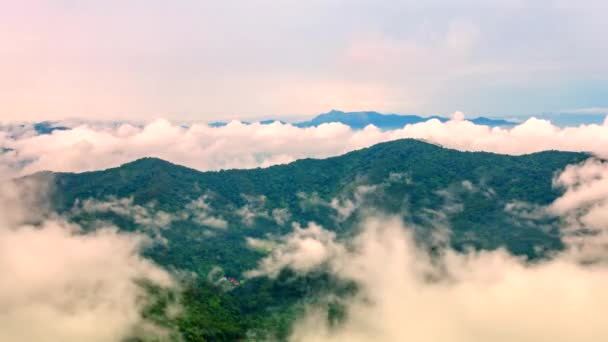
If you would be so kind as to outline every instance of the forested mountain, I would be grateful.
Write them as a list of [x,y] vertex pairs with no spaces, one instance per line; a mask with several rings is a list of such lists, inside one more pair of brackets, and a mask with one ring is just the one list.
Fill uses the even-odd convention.
[[542,219],[545,229],[539,229],[539,222],[521,216],[515,211],[522,202],[530,206],[549,204],[562,193],[552,185],[552,177],[567,165],[581,162],[590,156],[584,153],[550,151],[520,156],[512,156],[481,152],[462,152],[416,140],[404,139],[380,144],[337,157],[320,160],[306,159],[287,164],[261,169],[202,172],[153,158],[140,159],[113,169],[76,174],[70,173],[52,173],[53,209],[88,229],[95,229],[99,220],[112,222],[121,229],[159,236],[166,242],[150,246],[145,253],[157,263],[169,269],[192,272],[197,275],[184,294],[185,315],[171,322],[188,341],[227,340],[270,334],[275,338],[283,338],[288,334],[289,323],[302,301],[322,291],[355,292],[354,284],[342,284],[323,273],[299,277],[286,270],[275,280],[264,278],[245,279],[243,273],[256,267],[257,262],[272,249],[272,241],[292,231],[294,224],[318,223],[345,239],[357,232],[357,223],[370,212],[398,216],[417,233],[416,237],[423,242],[436,227],[450,231],[450,242],[457,251],[464,248],[491,249],[505,247],[513,253],[539,259],[546,251],[562,248],[558,230],[549,217]]

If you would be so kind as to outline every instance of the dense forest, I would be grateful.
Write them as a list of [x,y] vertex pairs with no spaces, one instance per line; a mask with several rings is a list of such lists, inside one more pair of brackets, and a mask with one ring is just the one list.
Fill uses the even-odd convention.
[[[145,315],[174,332],[176,341],[284,340],[289,335],[290,323],[300,314],[306,304],[321,298],[320,294],[330,291],[337,296],[348,296],[357,291],[356,284],[340,282],[321,270],[302,276],[288,269],[283,270],[275,280],[265,277],[245,277],[273,247],[273,242],[292,231],[295,224],[303,226],[315,222],[336,233],[339,239],[347,239],[357,233],[359,222],[371,212],[400,217],[423,244],[437,226],[450,230],[450,245],[457,250],[506,248],[511,252],[531,259],[540,258],[547,252],[563,248],[559,230],[550,217],[536,220],[517,214],[518,204],[545,205],[558,198],[562,190],[553,186],[551,179],[564,167],[587,159],[589,154],[551,151],[519,156],[511,156],[480,152],[462,152],[415,140],[407,139],[384,143],[336,157],[320,160],[306,159],[283,165],[260,169],[202,172],[153,158],[145,158],[112,169],[77,174],[67,173],[52,173],[52,209],[89,230],[95,229],[100,221],[109,222],[123,230],[140,232],[164,240],[145,249],[145,256],[167,269],[182,275],[183,289],[178,293],[171,293],[149,286],[156,299],[145,311]],[[327,320],[338,323],[344,313],[338,303],[327,302]],[[163,311],[170,301],[179,301],[184,309],[177,317],[165,317]],[[48,177],[49,173],[35,175]]]

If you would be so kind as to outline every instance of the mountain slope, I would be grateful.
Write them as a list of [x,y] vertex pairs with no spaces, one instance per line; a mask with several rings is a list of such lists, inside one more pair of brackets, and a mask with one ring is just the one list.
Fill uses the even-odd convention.
[[543,255],[544,251],[559,249],[562,245],[555,219],[531,220],[507,209],[511,203],[549,204],[562,193],[551,185],[553,176],[569,164],[578,163],[588,158],[588,154],[550,151],[521,156],[511,156],[480,152],[462,152],[411,139],[388,142],[328,159],[308,159],[262,169],[202,172],[154,158],[145,158],[108,170],[83,173],[41,173],[34,177],[52,177],[54,209],[88,229],[96,229],[100,220],[111,222],[122,230],[137,231],[161,238],[163,242],[147,248],[145,255],[164,267],[196,274],[195,281],[186,284],[183,298],[184,316],[170,323],[187,341],[243,339],[252,332],[262,340],[284,340],[289,334],[289,327],[306,302],[325,292],[348,294],[356,290],[352,284],[345,284],[321,271],[303,277],[284,270],[277,279],[262,278],[244,279],[243,272],[255,268],[259,260],[270,251],[277,238],[293,230],[293,224],[305,225],[311,221],[317,222],[343,239],[357,233],[358,223],[370,213],[398,216],[415,231],[422,243],[438,228],[449,230],[452,247],[459,249],[470,247],[485,249],[505,247],[515,254],[536,258]]
[[[568,164],[579,162],[589,156],[584,153],[550,151],[520,156],[512,156],[481,152],[462,152],[411,139],[404,139],[376,145],[372,147],[348,153],[342,156],[324,159],[304,159],[285,165],[245,170],[229,170],[202,172],[155,158],[144,158],[119,167],[101,171],[81,173],[56,173],[58,193],[68,201],[89,196],[133,196],[138,203],[155,200],[166,206],[176,199],[190,199],[209,190],[236,201],[240,194],[262,195],[279,200],[296,199],[296,192],[318,192],[322,197],[335,195],[346,185],[351,183],[356,178],[367,178],[366,183],[373,184],[388,178],[391,173],[407,172],[412,179],[413,186],[423,191],[433,191],[459,181],[474,181],[482,177],[487,185],[501,191],[504,200],[508,200],[523,196],[542,202],[552,199],[556,192],[551,186],[551,174]],[[514,186],[530,178],[538,180],[532,189],[523,190]]]
[[[145,158],[113,169],[78,174],[58,173],[54,177],[55,188],[54,201],[58,211],[68,213],[80,201],[91,199],[102,201],[114,198],[133,198],[133,205],[153,204],[153,210],[175,213],[180,212],[188,204],[204,196],[210,213],[226,222],[227,229],[218,229],[202,224],[203,229],[191,229],[202,225],[187,221],[174,221],[170,229],[160,232],[175,246],[159,248],[155,253],[158,262],[176,267],[190,267],[192,257],[201,258],[212,255],[214,262],[235,275],[254,265],[260,254],[245,245],[245,237],[266,238],[269,234],[280,235],[291,231],[292,221],[304,225],[311,221],[319,222],[329,229],[347,234],[364,214],[358,207],[373,207],[387,214],[403,216],[404,221],[424,232],[429,219],[429,210],[446,212],[445,224],[451,228],[454,247],[459,248],[469,245],[481,248],[494,248],[505,246],[515,253],[534,257],[539,248],[558,248],[561,244],[557,231],[547,232],[515,220],[505,209],[508,203],[523,202],[546,205],[559,196],[560,191],[552,187],[551,181],[554,174],[569,164],[577,163],[587,158],[588,154],[550,151],[522,156],[511,156],[480,152],[461,152],[415,140],[405,139],[380,144],[337,157],[320,160],[308,159],[262,169],[201,172],[153,158]],[[280,223],[272,215],[282,211],[290,218]],[[209,270],[214,264],[204,261],[199,271]],[[198,246],[188,246],[188,239],[202,240]],[[449,209],[454,204],[461,206],[461,210]],[[174,255],[174,248],[180,248],[179,255]],[[135,223],[128,229],[139,229]],[[341,217],[340,210],[349,215]]]

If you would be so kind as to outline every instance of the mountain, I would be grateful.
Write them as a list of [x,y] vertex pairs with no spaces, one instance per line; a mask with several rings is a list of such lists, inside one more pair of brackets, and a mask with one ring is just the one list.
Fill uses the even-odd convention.
[[[384,130],[400,129],[406,125],[419,123],[434,119],[444,122],[449,121],[447,117],[435,116],[424,117],[416,115],[384,114],[373,111],[347,112],[332,110],[330,112],[319,115],[310,120],[294,123],[293,125],[297,127],[315,127],[325,123],[330,123],[335,122],[344,124],[354,129],[362,129],[369,125],[373,125]],[[484,117],[479,117],[468,120],[476,124],[495,127],[502,126],[513,126],[517,123],[501,119],[495,119]],[[212,127],[221,127],[228,124],[225,122],[214,122],[208,125]],[[262,124],[270,124],[276,121],[284,123],[284,121],[268,119],[259,122]],[[243,124],[250,124],[251,122],[244,121]]]
[[[96,172],[51,174],[53,209],[89,230],[95,229],[99,220],[112,222],[123,230],[161,236],[165,242],[150,246],[144,254],[164,267],[198,274],[198,280],[188,287],[184,298],[185,316],[175,323],[187,341],[206,340],[237,340],[253,328],[285,337],[302,303],[321,291],[340,289],[341,293],[353,292],[352,284],[343,284],[321,272],[303,277],[285,271],[275,280],[265,278],[243,279],[243,272],[255,268],[258,261],[267,254],[275,239],[293,230],[293,224],[305,225],[312,220],[345,240],[357,232],[357,224],[373,208],[375,212],[401,217],[421,241],[426,241],[438,225],[449,229],[452,247],[458,250],[506,248],[514,254],[535,258],[563,247],[555,220],[551,218],[536,219],[508,210],[510,203],[528,203],[532,206],[549,204],[563,193],[552,186],[553,176],[568,165],[581,162],[590,156],[584,153],[549,151],[520,156],[512,156],[481,152],[463,152],[412,139],[387,142],[328,159],[302,159],[289,164],[257,169],[202,172],[155,158],[140,159],[116,168]],[[252,239],[266,242],[258,246],[251,244]],[[233,279],[238,285],[229,285],[225,279]],[[49,172],[31,177],[49,177]]]
[[496,118],[478,117],[476,118],[470,120],[470,121],[478,125],[483,125],[495,127],[502,126],[514,126],[518,124],[515,122],[509,121],[502,119]]
[[423,117],[415,115],[381,114],[377,112],[370,111],[358,112],[345,112],[333,110],[327,113],[319,115],[308,121],[299,122],[293,125],[300,127],[308,127],[317,126],[326,123],[338,122],[349,126],[354,129],[361,129],[369,125],[374,125],[382,129],[394,129],[401,128],[408,124],[413,124],[423,122],[432,119],[437,119],[444,122],[449,119],[436,116],[430,117]]
[[[336,220],[337,210],[331,206],[332,200],[347,202],[356,200],[358,188],[377,187],[378,192],[369,194],[365,204],[379,208],[385,213],[402,215],[405,221],[417,226],[424,222],[425,209],[442,210],[450,199],[443,193],[451,190],[463,205],[463,210],[449,214],[447,218],[452,229],[454,247],[462,248],[468,245],[484,248],[505,246],[515,253],[534,257],[540,245],[549,248],[560,247],[559,235],[524,226],[505,211],[505,205],[514,202],[528,202],[534,204],[548,204],[561,193],[551,185],[552,176],[567,165],[585,160],[588,154],[552,151],[520,156],[511,156],[480,152],[462,152],[411,139],[405,139],[380,144],[337,157],[320,160],[308,159],[262,169],[202,172],[153,158],[141,159],[117,168],[79,174],[55,173],[55,205],[60,212],[68,212],[76,203],[88,199],[133,198],[133,205],[146,205],[153,202],[155,210],[173,213],[183,209],[185,205],[205,196],[210,212],[226,221],[227,229],[215,230],[199,247],[206,246],[204,254],[211,253],[220,266],[237,274],[254,265],[256,254],[245,246],[245,237],[265,238],[268,233],[283,234],[291,231],[291,222],[305,224],[310,221],[318,222],[337,232],[347,232],[356,220],[357,212],[342,221]],[[195,233],[180,231],[196,224],[183,221],[180,225],[162,231],[171,242],[184,243],[183,239]],[[159,254],[159,262],[177,267],[186,267],[192,254],[201,252],[186,248],[181,249],[182,257],[166,259]],[[292,218],[282,223],[273,220],[271,213],[283,210]],[[307,209],[302,203],[311,198],[321,204]],[[235,260],[231,252],[247,254],[247,261]],[[251,224],[243,224],[246,209],[250,211]],[[226,247],[226,240],[235,244]],[[209,269],[214,265],[205,265],[204,269]]]
[[65,126],[57,125],[54,123],[49,121],[45,121],[43,122],[39,122],[34,124],[33,127],[36,132],[41,135],[46,134],[50,134],[55,131],[59,131],[68,130],[71,128]]
[[[408,124],[414,124],[427,121],[432,119],[436,119],[445,122],[449,120],[448,118],[437,116],[423,117],[415,115],[383,114],[374,111],[352,112],[344,112],[336,110],[331,111],[317,116],[311,120],[297,123],[293,125],[300,127],[306,127],[317,126],[324,123],[339,122],[349,126],[354,129],[361,129],[368,125],[373,125],[381,129],[389,130],[401,128]],[[497,126],[513,126],[515,123],[500,119],[493,119],[482,117],[469,120],[478,125]]]

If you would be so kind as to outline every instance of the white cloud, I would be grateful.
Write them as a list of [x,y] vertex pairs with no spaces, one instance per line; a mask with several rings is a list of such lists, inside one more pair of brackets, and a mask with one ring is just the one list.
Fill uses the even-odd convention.
[[187,128],[162,120],[156,120],[142,127],[126,124],[114,127],[81,126],[69,131],[56,131],[49,135],[32,136],[26,135],[15,138],[0,135],[0,146],[13,150],[0,155],[0,162],[5,176],[30,173],[43,170],[78,172],[109,168],[146,156],[156,157],[201,170],[213,170],[231,168],[254,168],[286,163],[306,157],[322,158],[341,154],[382,142],[403,138],[416,138],[464,151],[485,151],[517,155],[552,149],[571,151],[590,151],[601,157],[608,157],[608,124],[561,128],[552,125],[546,120],[531,119],[513,128],[491,128],[462,120],[461,114],[455,114],[456,120],[443,123],[436,120],[406,126],[398,130],[382,131],[372,126],[356,132],[343,124],[333,123],[310,128],[298,128],[288,124],[275,123],[268,125],[253,124],[247,125],[234,121],[224,127],[212,128],[202,124],[195,124]]
[[[149,241],[141,235],[119,233],[112,227],[101,228],[92,233],[83,234],[79,227],[48,215],[41,215],[40,208],[27,198],[38,196],[32,184],[26,189],[4,183],[0,195],[0,201],[4,211],[21,214],[0,215],[0,276],[3,280],[0,285],[0,341],[47,341],[51,342],[88,341],[122,341],[125,337],[150,333],[162,335],[163,331],[142,318],[141,311],[146,302],[146,293],[133,281],[144,280],[166,287],[175,284],[168,273],[149,261],[139,256],[139,251]],[[37,222],[35,226],[27,223],[33,220]]]
[[372,193],[377,190],[377,186],[361,185],[355,188],[351,194],[346,194],[343,196],[337,198],[333,198],[329,204],[329,206],[335,210],[337,214],[337,219],[341,221],[346,219],[352,215],[359,207],[363,205],[366,196]]
[[191,216],[191,219],[196,223],[201,225],[219,229],[226,229],[228,226],[228,222],[220,216],[214,214],[214,211],[210,204],[208,203],[211,196],[210,194],[206,194],[186,205],[186,212],[182,213],[183,217]]
[[558,186],[564,187],[567,192],[552,204],[551,209],[555,212],[563,215],[568,213],[575,212],[585,209],[584,215],[581,218],[582,222],[589,226],[597,228],[608,229],[608,217],[603,217],[601,212],[608,208],[608,180],[608,163],[595,159],[591,159],[580,165],[570,165],[556,179],[554,183]]
[[[267,275],[271,277],[276,277],[283,268],[290,267],[302,271],[309,271],[336,255],[341,253],[342,246],[334,242],[335,234],[325,230],[318,225],[312,223],[307,227],[303,228],[294,223],[294,231],[290,234],[284,237],[282,243],[272,250],[271,254],[266,258],[261,261],[258,269],[250,271],[246,273],[246,277],[254,277],[262,275]],[[248,244],[252,247],[256,248],[265,247],[273,247],[273,245],[262,244],[260,240],[252,239],[248,239]]]
[[249,237],[246,238],[246,243],[249,248],[263,252],[267,252],[272,251],[273,248],[276,247],[277,243],[275,241],[269,240],[260,239]]
[[156,210],[151,203],[145,206],[133,204],[133,197],[127,198],[115,198],[111,197],[104,201],[93,199],[85,199],[83,202],[77,201],[72,212],[77,213],[83,211],[88,213],[111,212],[126,218],[132,219],[134,223],[145,227],[156,228],[167,228],[176,217],[162,210]]
[[604,287],[608,277],[608,270],[603,266],[581,266],[566,254],[557,256],[553,259],[530,264],[503,251],[457,253],[445,248],[435,259],[424,249],[416,245],[410,234],[398,219],[370,219],[363,224],[365,230],[349,245],[337,241],[332,233],[313,225],[310,232],[297,230],[284,239],[284,243],[262,262],[253,275],[267,274],[274,277],[282,267],[289,267],[300,272],[307,272],[324,264],[339,278],[356,282],[359,286],[358,294],[346,300],[346,318],[342,325],[328,326],[324,309],[310,306],[307,315],[296,322],[291,341],[444,341],[448,342],[491,341],[596,341],[608,338],[608,330],[604,323],[603,316],[608,300]]
[[[258,196],[254,196],[242,194],[242,196],[245,200],[246,204],[235,211],[236,214],[241,217],[241,220],[245,225],[250,226],[253,224],[256,218],[270,218],[268,211],[265,207],[266,205],[266,197],[262,195]],[[277,219],[273,217],[275,220]]]
[[[344,191],[335,197],[329,200],[325,200],[319,196],[317,192],[309,193],[301,192],[297,194],[300,206],[304,211],[316,210],[320,207],[331,208],[334,212],[333,219],[339,222],[347,219],[353,215],[361,207],[365,208],[369,196],[381,190],[388,183],[384,183],[376,185],[359,185],[352,189]],[[412,182],[408,175],[404,173],[391,173],[386,181],[391,182]]]
[[579,165],[568,166],[554,181],[556,185],[564,188],[566,192],[545,210],[552,214],[564,217],[569,229],[565,231],[565,241],[573,247],[570,252],[573,258],[586,262],[596,262],[608,263],[608,203],[608,164],[604,161],[591,159]]
[[110,212],[131,220],[136,224],[144,228],[161,229],[168,228],[175,220],[190,220],[197,224],[219,229],[226,229],[228,226],[228,222],[216,213],[209,203],[211,194],[205,194],[198,198],[188,203],[180,210],[178,210],[171,214],[162,210],[158,210],[152,201],[143,205],[133,204],[133,197],[125,198],[120,198],[110,197],[103,200],[99,200],[90,198],[82,201],[77,200],[72,210],[72,215],[77,215],[82,212],[89,213],[97,213]]
[[272,217],[275,222],[279,225],[283,225],[287,223],[290,219],[291,215],[288,209],[286,208],[277,208],[272,210]]
[[[581,237],[565,236],[571,249],[551,260],[530,265],[503,252],[456,254],[447,250],[440,260],[450,276],[446,277],[393,221],[368,221],[369,230],[357,239],[354,253],[319,226],[298,227],[277,246],[249,240],[250,247],[273,249],[251,276],[266,274],[273,276],[286,266],[305,272],[324,264],[338,276],[358,282],[364,291],[348,305],[350,315],[345,325],[337,330],[307,328],[310,320],[300,321],[293,339],[314,340],[437,340],[456,341],[516,339],[522,341],[543,339],[589,341],[608,337],[600,318],[608,300],[601,290],[608,277],[601,263],[581,268],[576,261],[602,261],[605,255],[608,170],[603,162],[597,160],[568,168],[555,182],[566,189],[566,194],[547,208],[531,208],[515,203],[505,208],[531,218],[548,212],[567,217],[568,223],[599,229],[598,235]],[[325,157],[399,138],[418,138],[460,150],[520,154],[552,149],[593,152],[600,157],[608,157],[608,124],[558,128],[546,121],[533,119],[511,129],[475,125],[455,115],[456,120],[443,123],[435,120],[385,132],[372,127],[356,132],[338,123],[303,129],[277,123],[270,125],[244,125],[235,121],[220,129],[196,124],[187,129],[160,119],[141,127],[129,125],[99,128],[84,126],[43,136],[21,135],[15,138],[0,134],[0,143],[11,151],[0,155],[0,164],[6,175],[24,174],[45,169],[60,171],[82,171],[111,167],[143,156],[155,156],[202,170],[225,168],[267,166],[306,157]],[[74,227],[57,220],[49,221],[35,228],[21,222],[29,220],[44,222],[44,216],[31,217],[38,207],[18,205],[0,212],[0,222],[6,223],[0,235],[0,272],[5,280],[16,274],[26,286],[0,285],[0,298],[6,311],[0,331],[9,340],[18,333],[28,334],[25,339],[56,338],[45,324],[55,317],[57,340],[108,340],[126,335],[143,322],[138,315],[137,288],[130,282],[135,276],[165,282],[168,275],[137,255],[143,238],[106,229],[91,235],[81,235]],[[91,209],[101,209],[140,218],[140,222],[167,221],[167,217],[157,219],[150,208],[122,199],[102,206],[90,204]],[[241,209],[245,223],[260,215],[282,221],[287,216],[279,212],[269,212],[262,199],[251,197]],[[206,197],[191,203],[192,217],[222,229],[223,219],[214,213]],[[79,311],[85,301],[97,299],[90,284],[99,284],[109,296],[91,311]],[[335,209],[349,216],[358,203],[356,196],[334,202]],[[108,320],[107,336],[97,335],[90,321],[104,320]],[[20,200],[22,196],[3,189],[2,196],[10,202]],[[303,205],[320,203],[321,199],[312,195],[305,198]],[[390,179],[408,182],[407,175],[394,174]],[[429,272],[439,280],[433,283],[422,280]],[[462,183],[463,188],[481,187],[481,183]],[[49,259],[48,270],[34,267]],[[446,196],[446,209],[459,210],[455,207]],[[64,310],[66,303],[73,303],[78,310]],[[83,296],[72,297],[73,285]],[[115,294],[122,299],[116,306],[103,304],[116,302]],[[26,316],[31,330],[22,330]],[[583,316],[588,329],[579,324]]]
[[[608,278],[608,200],[608,166],[601,160],[589,160],[582,164],[570,166],[555,178],[555,185],[565,187],[565,193],[547,207],[534,206],[524,203],[511,203],[504,209],[531,220],[551,216],[562,216],[566,250],[555,253],[547,259],[530,262],[510,254],[506,250],[456,252],[444,244],[436,245],[433,253],[412,238],[413,231],[405,227],[399,218],[371,217],[361,223],[362,232],[351,241],[338,241],[335,234],[313,224],[309,230],[298,229],[284,238],[250,275],[275,277],[283,267],[304,273],[323,266],[339,279],[355,282],[358,286],[357,295],[341,300],[346,309],[345,321],[338,325],[328,325],[325,305],[310,305],[305,316],[296,321],[291,341],[444,341],[448,342],[489,341],[595,341],[608,339],[608,330],[602,316],[608,301],[604,288]],[[591,235],[580,228],[593,230]]]

